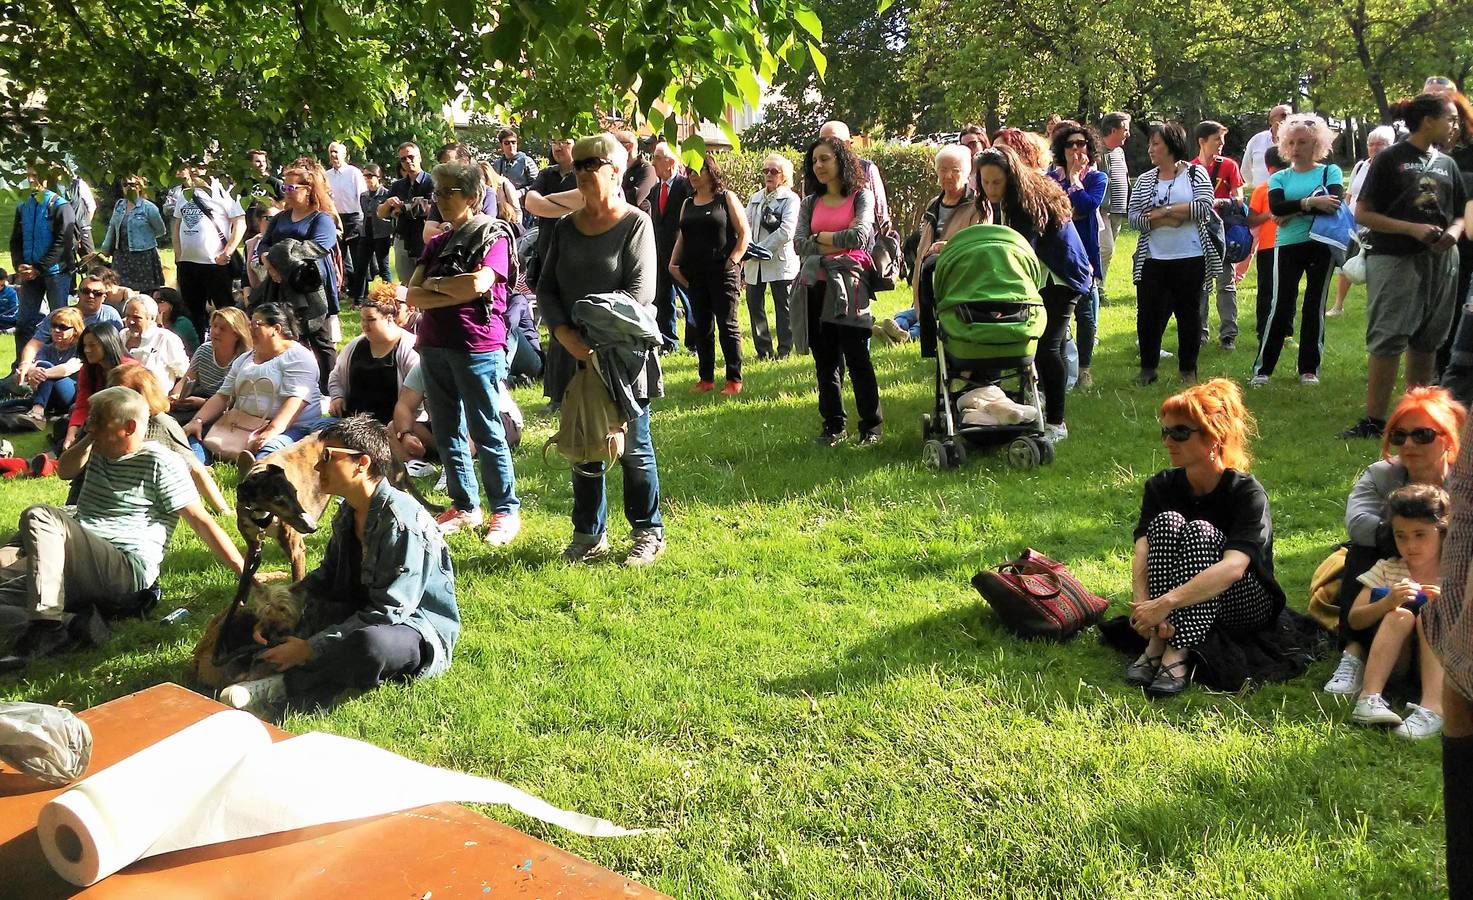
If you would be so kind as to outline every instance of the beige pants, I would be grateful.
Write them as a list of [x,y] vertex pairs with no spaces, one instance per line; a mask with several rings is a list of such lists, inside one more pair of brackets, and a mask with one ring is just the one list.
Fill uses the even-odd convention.
[[18,533],[10,544],[0,549],[0,604],[24,608],[33,618],[66,621],[68,599],[74,609],[94,604],[104,608],[140,590],[128,555],[91,533],[62,509],[38,504],[21,512]]

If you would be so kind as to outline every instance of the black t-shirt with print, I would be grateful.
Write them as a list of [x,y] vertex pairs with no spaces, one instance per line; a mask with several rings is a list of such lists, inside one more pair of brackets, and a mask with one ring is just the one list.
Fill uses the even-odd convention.
[[[1378,213],[1403,221],[1434,225],[1445,228],[1462,215],[1466,200],[1464,181],[1454,158],[1433,148],[1425,153],[1409,141],[1402,141],[1380,152],[1372,162],[1360,195]],[[1369,253],[1404,256],[1427,252],[1429,245],[1410,236],[1373,231]]]
[[1150,524],[1161,512],[1176,511],[1189,521],[1202,520],[1214,525],[1225,537],[1224,550],[1239,550],[1250,558],[1252,571],[1274,599],[1277,614],[1285,605],[1285,594],[1274,578],[1273,530],[1268,498],[1265,489],[1252,475],[1227,468],[1215,488],[1203,496],[1194,494],[1184,468],[1172,468],[1154,475],[1146,482],[1140,515],[1133,534],[1133,541],[1145,536]]

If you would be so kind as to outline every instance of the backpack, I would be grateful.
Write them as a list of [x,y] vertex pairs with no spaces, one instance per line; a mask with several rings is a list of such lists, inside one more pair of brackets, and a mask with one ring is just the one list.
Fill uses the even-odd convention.
[[898,280],[904,278],[904,257],[899,233],[887,222],[876,229],[873,246],[870,252],[873,268],[867,275],[870,287],[876,293],[894,289]]
[[1235,201],[1218,212],[1223,224],[1225,243],[1225,261],[1230,264],[1236,264],[1245,260],[1252,254],[1255,240],[1248,223],[1248,210],[1240,201]]
[[545,460],[548,448],[556,445],[558,453],[575,465],[602,462],[612,464],[623,455],[627,426],[599,373],[596,356],[586,362],[580,362],[562,397],[558,431],[544,444],[543,453]]
[[[1217,211],[1215,197],[1213,203],[1209,208],[1207,217],[1204,223],[1207,236],[1211,246],[1203,248],[1204,255],[1213,256],[1219,260],[1225,260],[1227,252],[1227,238],[1224,220]],[[1194,168],[1201,169],[1208,178],[1210,183],[1216,184],[1211,174],[1199,164],[1194,164],[1188,169]],[[1195,185],[1192,190],[1195,194]]]

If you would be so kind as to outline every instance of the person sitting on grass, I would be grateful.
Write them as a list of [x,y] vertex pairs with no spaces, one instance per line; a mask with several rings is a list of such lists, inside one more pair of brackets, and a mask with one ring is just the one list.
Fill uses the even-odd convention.
[[391,486],[386,477],[392,458],[387,429],[363,414],[335,423],[322,432],[323,449],[316,469],[323,491],[344,498],[333,521],[332,533],[319,567],[292,588],[302,603],[303,615],[294,635],[261,653],[257,660],[276,667],[277,674],[224,688],[220,701],[266,718],[288,705],[309,708],[328,704],[345,692],[368,691],[387,681],[437,676],[449,669],[460,626],[451,556],[437,523],[412,496]]
[[[106,323],[120,331],[123,327],[123,322],[117,311],[105,303],[110,289],[110,280],[113,276],[110,270],[99,268],[89,273],[82,283],[75,308],[83,317],[83,329],[88,329],[99,322]],[[31,339],[22,347],[20,358],[15,369],[15,381],[0,383],[0,393],[23,394],[27,391],[26,380],[35,361],[52,338],[49,317],[42,320]]]
[[248,318],[240,308],[227,307],[215,311],[211,314],[207,340],[191,355],[190,366],[171,394],[171,415],[182,424],[187,423],[194,415],[218,390],[235,360],[253,351],[253,341]]
[[50,339],[41,349],[27,371],[25,381],[33,390],[30,411],[19,419],[18,424],[39,431],[45,428],[47,415],[70,414],[76,396],[77,384],[76,376],[83,365],[78,353],[83,327],[83,317],[75,307],[65,307],[51,313],[48,317],[50,328]]
[[415,334],[403,331],[398,322],[403,304],[394,285],[380,281],[371,286],[365,303],[360,308],[361,335],[348,342],[339,355],[328,380],[329,413],[338,417],[366,413],[382,424],[387,424],[392,418],[396,399],[407,375],[419,362],[419,355],[415,347]]
[[201,343],[198,332],[187,316],[178,315],[182,305],[182,299],[178,291],[169,287],[157,287],[150,293],[158,306],[158,324],[179,337],[187,353],[193,354]]
[[54,651],[67,642],[67,625],[75,615],[94,608],[104,613],[116,611],[118,603],[157,583],[164,552],[176,523],[181,516],[211,552],[238,575],[244,562],[228,536],[202,506],[186,467],[174,453],[144,439],[151,413],[145,398],[129,388],[113,387],[92,394],[86,433],[57,462],[59,476],[76,478],[84,461],[88,464],[74,514],[55,506],[33,505],[21,512],[17,534],[8,546],[0,549],[0,605],[23,609],[30,621],[12,647],[0,647],[0,654],[11,653],[22,662]]
[[87,327],[80,338],[80,355],[83,363],[77,377],[77,391],[61,445],[63,451],[72,447],[82,435],[90,414],[91,395],[105,387],[108,373],[120,365],[138,365],[137,361],[127,355],[120,332],[108,322],[100,322]]
[[1285,606],[1285,594],[1274,578],[1272,522],[1266,490],[1247,470],[1250,460],[1246,444],[1255,424],[1242,402],[1242,389],[1232,380],[1217,378],[1165,399],[1160,409],[1161,437],[1173,467],[1149,478],[1135,531],[1130,625],[1149,642],[1144,653],[1125,670],[1126,682],[1144,687],[1154,697],[1172,696],[1184,690],[1192,676],[1188,654],[1202,645],[1216,628],[1248,633],[1271,627]]
[[[1439,658],[1429,647],[1421,615],[1424,605],[1439,601],[1441,551],[1449,520],[1449,497],[1442,488],[1428,484],[1411,484],[1394,491],[1387,500],[1387,516],[1398,554],[1380,561],[1358,579],[1362,589],[1347,617],[1352,627],[1372,635],[1362,688],[1351,718],[1360,725],[1392,725],[1397,735],[1417,740],[1439,734],[1442,728],[1443,670]],[[1421,683],[1420,703],[1407,703],[1410,713],[1403,719],[1386,702],[1381,694],[1393,672],[1416,655]]]
[[0,332],[8,333],[16,327],[19,311],[19,303],[18,294],[13,286],[9,284],[10,276],[6,270],[0,268]]

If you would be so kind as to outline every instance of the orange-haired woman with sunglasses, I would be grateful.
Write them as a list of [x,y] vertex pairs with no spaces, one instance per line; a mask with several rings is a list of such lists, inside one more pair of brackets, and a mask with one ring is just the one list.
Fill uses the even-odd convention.
[[1266,491],[1248,471],[1250,460],[1247,445],[1255,424],[1243,404],[1241,389],[1234,381],[1218,378],[1166,398],[1160,409],[1161,437],[1173,466],[1148,479],[1135,533],[1130,624],[1148,642],[1147,649],[1124,671],[1127,682],[1143,686],[1152,697],[1180,694],[1191,680],[1189,652],[1201,646],[1216,628],[1247,632],[1271,626],[1285,606],[1285,594],[1274,578],[1272,523]]
[[1395,555],[1395,545],[1385,525],[1386,500],[1392,492],[1408,484],[1421,483],[1444,486],[1460,448],[1460,438],[1468,411],[1442,387],[1414,387],[1401,398],[1387,422],[1383,437],[1382,458],[1367,468],[1357,481],[1347,501],[1346,522],[1349,538],[1339,600],[1342,656],[1336,670],[1323,689],[1330,693],[1353,696],[1361,690],[1363,664],[1375,629],[1353,629],[1347,616],[1362,586],[1358,579],[1380,559]]

